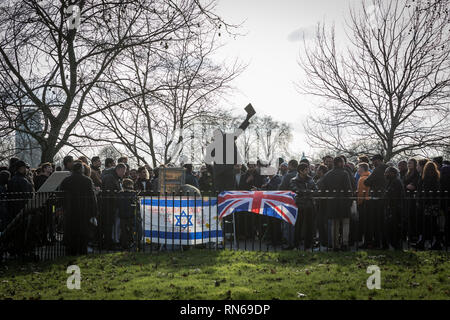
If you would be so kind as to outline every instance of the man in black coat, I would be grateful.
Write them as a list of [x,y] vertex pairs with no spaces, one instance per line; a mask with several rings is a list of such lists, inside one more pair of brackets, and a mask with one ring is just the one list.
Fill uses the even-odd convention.
[[101,228],[103,235],[102,234],[105,248],[108,249],[112,248],[113,244],[113,233],[118,244],[120,225],[118,214],[117,197],[117,193],[122,190],[121,182],[127,169],[126,165],[122,163],[118,163],[115,168],[107,172],[102,179],[102,203]]
[[312,192],[317,190],[316,186],[313,180],[309,175],[310,171],[308,163],[300,163],[297,169],[297,175],[290,181],[290,189],[297,194],[295,201],[298,208],[298,216],[295,227],[294,238],[294,246],[298,246],[301,239],[303,238],[304,242],[304,249],[307,250],[312,248],[314,227],[314,203],[312,197]]
[[69,255],[79,255],[86,254],[88,242],[92,228],[91,219],[97,216],[97,203],[93,187],[92,179],[82,174],[84,169],[82,162],[74,162],[72,169],[72,175],[64,179],[59,187],[64,193],[64,200],[63,204],[64,212],[64,241]]
[[344,167],[344,161],[340,156],[333,159],[333,169],[327,172],[326,174],[320,182],[319,187],[321,191],[327,191],[326,196],[332,198],[332,199],[324,201],[324,208],[326,217],[331,220],[332,232],[332,246],[336,249],[340,248],[340,244],[338,242],[341,223],[343,232],[342,237],[344,247],[348,246],[349,234],[350,212],[352,201],[353,200],[349,199],[352,194],[352,186],[348,172]]
[[[8,193],[8,198],[13,200],[9,202],[8,210],[9,214],[7,220],[7,224],[12,221],[21,210],[27,205],[28,199],[32,199],[32,194],[34,191],[33,186],[27,178],[27,164],[23,161],[19,160],[14,164],[15,171],[14,175],[8,183],[7,187]],[[19,199],[24,199],[20,201],[16,201]]]
[[370,188],[370,193],[375,197],[367,202],[367,210],[369,234],[373,234],[375,243],[372,243],[372,239],[366,239],[366,242],[369,247],[381,248],[384,241],[383,239],[384,209],[384,200],[383,200],[385,185],[386,185],[385,172],[388,167],[384,162],[383,156],[378,154],[378,155],[373,156],[371,160],[375,168],[369,176],[363,183]]
[[401,232],[402,216],[402,209],[404,209],[405,190],[401,181],[399,171],[393,167],[388,167],[385,172],[387,183],[385,191],[386,202],[385,219],[384,224],[387,236],[384,246],[386,249],[388,244],[398,250],[401,249],[401,242],[402,236]]

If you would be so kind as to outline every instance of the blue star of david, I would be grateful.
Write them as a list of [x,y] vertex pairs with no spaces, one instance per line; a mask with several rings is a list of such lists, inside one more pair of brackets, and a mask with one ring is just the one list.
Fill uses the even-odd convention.
[[[177,221],[175,226],[179,226],[184,229],[189,226],[193,226],[191,219],[192,219],[192,215],[187,215],[185,211],[182,211],[181,215],[175,215],[175,217],[177,220]],[[184,218],[187,220],[187,223],[183,224],[181,223],[181,219]]]

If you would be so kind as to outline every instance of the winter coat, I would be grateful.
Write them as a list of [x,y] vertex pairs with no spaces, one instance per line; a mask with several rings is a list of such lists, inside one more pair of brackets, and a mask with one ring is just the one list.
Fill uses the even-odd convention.
[[85,241],[89,236],[89,232],[92,225],[90,224],[89,220],[97,215],[97,202],[93,187],[92,180],[80,173],[73,172],[72,175],[64,179],[59,187],[64,193],[63,207],[64,211],[64,238],[67,243],[76,242],[79,238]]
[[135,213],[139,213],[140,209],[139,199],[136,192],[131,190],[126,190],[118,193],[118,197],[117,201],[119,210],[119,218],[122,219],[130,219],[135,217]]
[[338,219],[349,218],[352,201],[349,197],[352,195],[352,185],[347,170],[343,168],[335,168],[326,173],[326,174],[320,182],[319,188],[323,191],[328,191],[327,193],[323,193],[322,195],[333,198],[328,200],[324,201],[325,216],[331,219]]
[[370,172],[368,171],[366,172],[364,172],[362,176],[359,177],[357,191],[357,195],[358,199],[357,202],[360,206],[364,201],[369,199],[369,195],[370,187],[366,186],[364,183],[365,180],[370,176]]
[[290,185],[290,190],[296,193],[296,197],[295,200],[297,205],[299,209],[304,208],[313,208],[314,204],[313,203],[312,195],[312,191],[316,191],[317,189],[316,185],[311,177],[302,178],[298,175],[291,180]]
[[396,178],[388,180],[387,181],[385,192],[386,206],[386,210],[385,214],[387,219],[390,219],[396,216],[400,216],[403,208],[404,203],[403,201],[405,197],[405,191],[402,182],[398,176]]
[[283,176],[279,188],[278,186],[278,190],[290,190],[290,183],[292,179],[296,177],[297,173],[297,171],[295,170],[291,170]]
[[373,192],[377,194],[381,192],[385,189],[386,181],[384,174],[388,166],[385,164],[380,164],[380,165],[376,167],[370,175],[364,182],[365,185],[369,187]]
[[253,179],[250,183],[246,183],[248,178],[251,174],[247,171],[245,174],[241,176],[239,184],[239,190],[245,190],[249,191],[253,188],[251,187],[261,188],[264,182],[263,176],[259,175],[258,173],[254,173],[253,175]]

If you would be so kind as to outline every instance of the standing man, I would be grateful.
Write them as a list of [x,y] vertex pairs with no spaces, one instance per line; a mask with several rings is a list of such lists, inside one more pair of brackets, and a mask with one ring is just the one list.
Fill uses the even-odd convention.
[[[384,162],[383,156],[379,154],[376,155],[371,158],[374,170],[364,182],[365,186],[369,187],[374,198],[368,201],[367,205],[368,223],[373,228],[373,232],[369,232],[374,235],[374,248],[382,248],[385,243],[385,240],[383,236],[384,214],[384,206],[383,199],[386,182],[384,173],[388,167]],[[373,239],[368,239],[370,243]]]
[[120,230],[120,221],[118,216],[117,193],[123,189],[121,183],[126,171],[126,165],[122,163],[118,163],[115,168],[106,173],[102,181],[102,219],[101,224],[103,235],[103,239],[106,249],[111,249],[113,245],[113,237],[117,244],[118,243]]
[[[333,159],[333,169],[329,171],[320,182],[319,188],[323,191],[327,191],[328,195],[331,199],[324,202],[326,214],[331,224],[331,237],[329,241],[331,240],[331,246],[335,249],[339,249],[343,246],[344,248],[348,246],[349,242],[350,214],[351,214],[350,210],[352,202],[349,198],[352,193],[352,186],[348,172],[344,167],[344,161],[340,156]],[[342,237],[338,236],[342,227]],[[339,243],[339,239],[342,239],[342,243]]]
[[68,155],[63,158],[63,166],[64,166],[63,170],[66,171],[72,171],[73,164],[74,160],[72,156]]
[[83,174],[84,167],[82,161],[78,161],[73,164],[72,175],[63,180],[60,187],[64,194],[64,200],[63,204],[64,210],[64,239],[69,255],[80,255],[87,254],[87,249],[90,233],[90,219],[96,217],[97,211],[97,203],[93,188],[93,184],[91,179]]
[[91,174],[90,176],[93,182],[95,187],[100,189],[102,185],[101,174],[101,161],[99,157],[98,156],[94,156],[91,160]]
[[309,175],[310,171],[308,163],[303,162],[299,164],[297,169],[298,175],[290,181],[290,186],[291,190],[296,193],[295,201],[297,205],[299,212],[295,227],[293,243],[291,239],[290,244],[297,248],[299,244],[302,237],[304,241],[304,250],[311,250],[313,243],[313,235],[315,232],[314,221],[314,204],[311,192],[317,190],[316,186],[313,180]]

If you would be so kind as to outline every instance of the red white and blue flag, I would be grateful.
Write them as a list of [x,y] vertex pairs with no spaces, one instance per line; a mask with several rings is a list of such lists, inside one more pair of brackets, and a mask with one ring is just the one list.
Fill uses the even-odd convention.
[[256,214],[269,216],[281,219],[293,225],[295,225],[298,213],[298,209],[295,203],[295,193],[287,191],[224,191],[218,195],[218,207],[219,219],[236,212],[252,212]]

